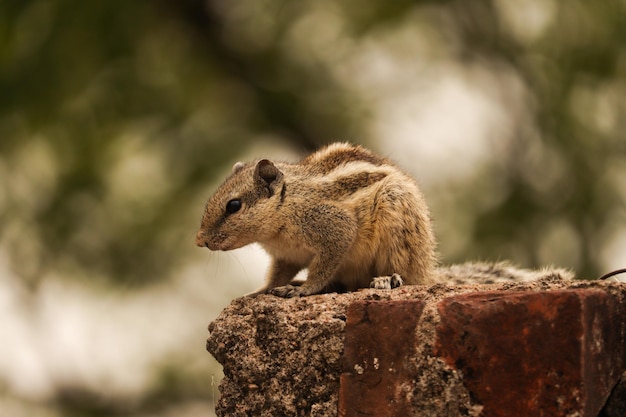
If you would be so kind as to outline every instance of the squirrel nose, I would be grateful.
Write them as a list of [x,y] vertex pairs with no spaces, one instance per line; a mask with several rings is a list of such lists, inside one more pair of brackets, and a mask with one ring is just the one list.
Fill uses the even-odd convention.
[[206,240],[206,235],[204,231],[203,230],[199,230],[196,235],[196,237],[195,242],[198,247],[208,247],[208,244]]

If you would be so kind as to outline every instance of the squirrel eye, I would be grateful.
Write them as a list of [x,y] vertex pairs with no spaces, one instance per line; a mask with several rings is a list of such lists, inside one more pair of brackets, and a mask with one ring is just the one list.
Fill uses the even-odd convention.
[[228,214],[232,214],[240,210],[242,205],[241,200],[237,199],[233,199],[233,200],[228,201],[226,205],[226,213]]

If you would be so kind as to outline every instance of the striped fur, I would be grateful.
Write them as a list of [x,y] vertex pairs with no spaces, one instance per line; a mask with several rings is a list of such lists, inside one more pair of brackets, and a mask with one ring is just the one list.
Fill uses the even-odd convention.
[[[389,161],[362,147],[336,142],[295,164],[275,162],[268,165],[266,160],[245,164],[237,164],[233,172],[208,201],[196,243],[214,250],[231,250],[256,241],[273,257],[265,286],[261,291],[287,297],[313,294],[338,289],[351,290],[368,287],[373,277],[400,274],[406,284],[429,284],[434,282],[435,244],[427,206],[415,181]],[[307,281],[301,286],[289,285],[295,274],[308,267]],[[241,201],[242,208],[234,213],[226,213],[226,204],[233,199]]]

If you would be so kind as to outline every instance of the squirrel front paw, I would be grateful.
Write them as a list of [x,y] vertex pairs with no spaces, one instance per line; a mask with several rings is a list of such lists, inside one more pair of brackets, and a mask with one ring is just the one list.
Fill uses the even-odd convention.
[[269,293],[279,297],[286,298],[291,298],[295,297],[311,295],[312,293],[308,288],[302,285],[298,286],[290,285],[282,286],[273,288],[268,291]]
[[393,289],[402,286],[404,283],[400,275],[395,273],[390,276],[386,276],[378,277],[373,278],[370,284],[370,288],[381,289]]

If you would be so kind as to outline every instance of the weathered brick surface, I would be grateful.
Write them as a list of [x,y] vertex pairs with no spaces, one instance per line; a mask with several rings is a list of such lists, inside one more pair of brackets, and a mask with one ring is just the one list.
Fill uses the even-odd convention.
[[415,342],[415,330],[424,307],[424,302],[419,300],[405,300],[401,301],[357,301],[348,307],[345,335],[343,363],[343,372],[340,379],[339,416],[345,417],[360,416],[407,416],[410,405],[404,387],[411,384],[411,369],[409,361],[414,356]]
[[599,417],[622,417],[626,416],[626,372],[624,372],[621,377],[619,382],[613,389],[610,396],[600,414]]
[[220,385],[220,396],[216,409],[218,416],[348,417],[353,416],[441,416],[452,417],[535,416],[624,417],[626,383],[617,381],[626,369],[626,286],[618,283],[596,282],[572,282],[547,273],[544,278],[525,283],[466,286],[407,286],[391,291],[369,289],[347,294],[328,294],[285,300],[269,295],[234,300],[211,325],[207,348],[224,367],[225,376]]
[[438,327],[435,354],[440,356],[451,366],[461,371],[466,385],[475,399],[484,406],[483,416],[566,416],[571,415],[596,417],[624,368],[624,307],[609,293],[592,289],[573,289],[545,292],[487,292],[452,296],[441,301],[438,306],[441,319]]

